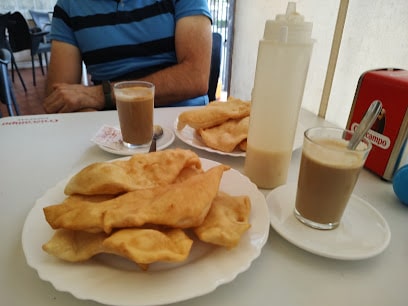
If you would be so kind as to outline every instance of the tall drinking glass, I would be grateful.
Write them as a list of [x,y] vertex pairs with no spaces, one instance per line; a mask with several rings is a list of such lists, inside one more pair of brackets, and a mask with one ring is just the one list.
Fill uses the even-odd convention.
[[147,146],[149,145],[152,139],[153,131],[153,121],[154,99],[155,87],[152,83],[141,81],[123,81],[115,84],[113,88],[116,102],[123,142],[124,146],[131,149]]
[[309,129],[305,132],[297,189],[295,209],[295,215],[298,220],[311,227],[319,229],[333,229],[338,226],[358,178],[360,172],[371,149],[371,144],[369,140],[365,138],[362,140],[355,150],[347,149],[347,144],[353,134],[352,131],[337,128],[317,127]]

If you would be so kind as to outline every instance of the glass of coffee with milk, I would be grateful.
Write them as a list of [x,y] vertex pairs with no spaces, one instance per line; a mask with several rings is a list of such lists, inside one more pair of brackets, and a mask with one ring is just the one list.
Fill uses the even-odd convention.
[[371,144],[369,140],[365,138],[359,143],[355,149],[349,149],[348,144],[354,132],[340,128],[322,127],[313,127],[304,132],[304,140],[297,189],[295,209],[295,215],[297,219],[308,226],[318,229],[325,230],[335,229],[340,223],[343,214],[358,178],[360,172],[371,149]]
[[115,84],[113,88],[115,97],[123,143],[126,148],[133,149],[148,146],[152,140],[153,130],[153,117],[155,87],[152,83],[141,81],[124,81]]

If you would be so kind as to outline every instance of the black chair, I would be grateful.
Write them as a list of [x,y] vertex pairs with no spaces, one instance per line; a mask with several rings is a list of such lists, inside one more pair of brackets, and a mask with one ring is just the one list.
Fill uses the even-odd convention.
[[[9,50],[11,52],[11,48],[9,42],[7,38],[6,31],[8,25],[10,13],[5,13],[7,14],[0,14],[0,48],[5,48]],[[12,69],[15,69],[17,73],[22,85],[24,89],[24,91],[27,91],[25,83],[22,77],[15,60],[13,53],[11,53],[11,60]],[[12,80],[14,83],[14,73],[13,76]]]
[[216,100],[216,93],[218,82],[220,72],[221,60],[221,55],[222,37],[220,33],[213,32],[212,37],[212,50],[211,63],[209,83],[208,89],[208,93],[209,100],[210,102]]
[[30,50],[32,66],[33,84],[36,85],[35,73],[34,58],[37,54],[38,57],[42,73],[44,76],[44,71],[42,59],[42,55],[45,55],[46,66],[48,67],[48,61],[47,54],[51,49],[51,44],[43,42],[45,36],[49,32],[43,31],[37,28],[30,29],[26,20],[23,15],[19,12],[13,12],[9,17],[8,28],[9,40],[12,52],[17,52],[25,50]]
[[[46,32],[50,32],[51,28],[51,21],[50,16],[48,12],[45,12],[33,10],[29,10],[29,12],[36,27],[42,31]],[[44,42],[50,42],[49,35],[50,34],[48,34],[43,37],[45,38]]]
[[[11,54],[9,50],[5,48],[1,48],[0,51],[0,101],[5,104],[6,104],[9,115],[12,116],[18,115],[20,114],[19,110],[10,80],[8,73],[8,65],[11,61]],[[0,116],[1,118],[1,113]]]

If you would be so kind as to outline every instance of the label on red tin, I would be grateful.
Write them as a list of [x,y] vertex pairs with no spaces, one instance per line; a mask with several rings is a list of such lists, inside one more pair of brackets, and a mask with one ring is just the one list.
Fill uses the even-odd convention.
[[[370,129],[367,133],[366,136],[371,142],[373,146],[374,145],[382,149],[386,150],[390,148],[391,144],[390,138],[377,132]],[[353,123],[351,126],[350,130],[355,131],[356,131],[359,125],[358,123]]]

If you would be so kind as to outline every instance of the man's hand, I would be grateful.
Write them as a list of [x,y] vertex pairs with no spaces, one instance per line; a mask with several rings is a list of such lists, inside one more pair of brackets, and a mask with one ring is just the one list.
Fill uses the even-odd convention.
[[47,113],[62,113],[82,111],[97,110],[103,109],[104,101],[103,90],[102,92],[101,86],[86,86],[79,84],[73,84],[59,83],[53,85],[53,90],[49,96],[45,99],[43,104],[44,108]]
[[47,77],[46,98],[43,102],[44,109],[48,113],[57,113],[82,111],[99,110],[104,108],[104,98],[102,86],[87,86],[81,85],[82,69],[82,60],[80,52],[78,48],[70,44],[58,41],[52,41],[51,57]]

